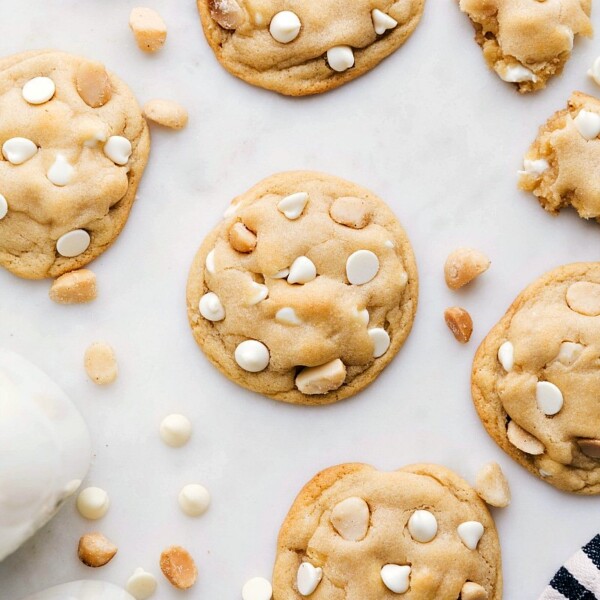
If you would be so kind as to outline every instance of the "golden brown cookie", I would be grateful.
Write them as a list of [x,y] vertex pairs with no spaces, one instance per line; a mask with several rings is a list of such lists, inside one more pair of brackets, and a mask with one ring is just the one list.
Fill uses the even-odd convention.
[[516,84],[519,92],[526,93],[543,89],[550,78],[561,73],[571,53],[576,34],[591,37],[593,30],[590,18],[591,0],[459,0],[460,9],[467,14],[473,23],[476,33],[475,39],[482,48],[486,62],[504,81]]
[[572,206],[582,218],[600,220],[600,175],[597,168],[600,162],[600,100],[580,92],[574,92],[569,99],[567,109],[556,113],[541,127],[537,138],[525,156],[523,170],[519,172],[519,187],[524,190],[533,192],[545,210],[556,216],[563,207]]
[[150,143],[148,129],[135,99],[128,87],[101,64],[71,55],[50,50],[24,53],[0,60],[0,149],[0,264],[19,276],[33,279],[58,276],[87,264],[110,246],[125,224],[148,156]]
[[600,494],[600,263],[578,263],[557,268],[536,281],[520,294],[501,321],[492,329],[478,350],[473,364],[472,390],[475,406],[488,432],[507,453],[534,474],[559,489],[580,494]]
[[385,203],[366,189],[332,176],[311,172],[289,172],[272,176],[233,201],[223,221],[206,237],[192,265],[187,290],[188,315],[196,340],[211,361],[231,380],[249,389],[281,401],[304,404],[326,404],[347,398],[370,384],[398,352],[411,329],[417,303],[418,284],[414,256],[405,232]]
[[306,596],[314,600],[379,600],[403,597],[419,600],[498,600],[502,598],[502,572],[500,546],[495,525],[486,506],[469,485],[448,469],[433,465],[414,465],[392,472],[381,472],[365,464],[346,464],[330,468],[320,473],[305,486],[296,499],[280,531],[273,577],[273,600],[300,600]]
[[300,96],[328,91],[356,78],[373,68],[402,45],[414,31],[422,15],[425,0],[330,0],[315,2],[269,0],[196,0],[206,37],[221,64],[231,73],[249,83],[287,95]]

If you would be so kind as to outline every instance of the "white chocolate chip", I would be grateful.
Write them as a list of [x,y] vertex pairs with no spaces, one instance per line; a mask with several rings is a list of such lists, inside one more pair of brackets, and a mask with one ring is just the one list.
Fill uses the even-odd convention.
[[70,164],[64,155],[58,153],[53,164],[47,172],[47,178],[55,185],[60,187],[65,186],[70,182],[75,171],[74,167]]
[[423,543],[427,543],[434,539],[437,533],[438,528],[437,519],[430,511],[424,510],[416,510],[411,516],[408,522],[408,529],[411,536],[417,541]]
[[323,574],[322,569],[319,567],[315,568],[313,565],[307,562],[303,562],[299,567],[297,573],[297,586],[299,593],[303,596],[309,596],[314,592],[321,581]]
[[91,240],[88,232],[82,229],[78,229],[69,232],[63,235],[57,240],[56,247],[58,253],[63,257],[72,258],[84,253],[88,249]]
[[510,443],[517,448],[522,451],[533,456],[543,455],[545,450],[543,443],[536,438],[517,424],[515,421],[510,421],[507,428],[507,437]]
[[107,493],[103,489],[96,487],[88,487],[81,491],[78,496],[76,504],[79,512],[84,518],[91,520],[97,520],[103,517],[106,513],[110,505],[110,501]]
[[269,364],[270,356],[268,348],[261,342],[254,340],[247,340],[237,345],[235,352],[235,360],[240,367],[246,371],[255,373],[265,370]]
[[347,259],[346,266],[346,274],[350,283],[354,285],[362,285],[367,283],[373,279],[377,274],[379,270],[379,259],[374,253],[368,250],[360,250],[355,252]]
[[545,415],[550,416],[557,414],[562,409],[564,401],[562,393],[558,387],[550,382],[547,381],[537,382],[536,391],[536,398],[538,407]]
[[104,154],[117,165],[122,166],[127,164],[132,152],[132,146],[130,141],[126,138],[122,136],[110,136],[104,146]]
[[213,249],[208,253],[206,257],[205,264],[206,269],[210,274],[214,274],[216,270],[215,263],[215,250]]
[[569,366],[573,364],[578,358],[585,347],[579,343],[569,342],[563,342],[560,347],[559,352],[556,359],[564,365]]
[[37,152],[38,148],[34,142],[26,138],[19,137],[15,137],[7,140],[2,147],[2,154],[11,164],[20,165],[33,157]]
[[203,486],[199,484],[188,484],[181,489],[178,498],[178,503],[183,512],[189,516],[194,517],[200,516],[206,512],[210,504],[210,495],[207,489]]
[[127,592],[133,596],[137,600],[146,600],[154,594],[157,588],[157,580],[151,573],[147,572],[142,568],[137,568],[127,582],[126,587]]
[[284,279],[288,277],[290,272],[290,268],[285,268],[272,275],[271,278],[276,279]]
[[472,550],[476,550],[480,540],[484,532],[484,527],[480,522],[474,521],[468,521],[460,524],[457,529],[457,532],[461,540],[468,549]]
[[48,77],[35,77],[27,82],[22,89],[22,96],[29,104],[36,105],[42,104],[50,100],[54,96],[56,89],[53,80]]
[[494,461],[483,466],[478,472],[476,476],[476,483],[475,488],[479,496],[488,504],[495,507],[503,508],[509,505],[511,500],[511,494],[508,482],[500,466]]
[[351,47],[343,45],[344,46],[337,46],[330,48],[327,52],[327,60],[330,67],[337,72],[342,72],[347,70],[354,66],[355,61],[353,51]]
[[4,218],[6,215],[8,211],[8,203],[5,197],[1,194],[0,195],[0,220]]
[[340,359],[336,359],[322,365],[314,367],[305,367],[297,376],[295,382],[299,391],[305,394],[310,395],[324,394],[339,388],[344,383],[346,376],[346,367]]
[[397,21],[387,14],[378,9],[374,9],[371,14],[374,27],[376,34],[380,35],[384,34],[388,30],[393,29],[399,25]]
[[397,594],[403,594],[407,592],[409,588],[410,582],[411,567],[407,565],[388,564],[381,568],[380,574],[382,581],[389,590]]
[[102,131],[97,131],[92,134],[89,138],[84,141],[84,146],[88,148],[95,148],[98,144],[100,142],[104,143],[107,139],[106,134]]
[[288,283],[293,284],[305,284],[315,279],[317,275],[317,271],[313,262],[305,256],[300,256],[294,260],[290,268],[290,272],[287,279]]
[[506,341],[499,347],[498,354],[498,359],[504,370],[508,372],[512,371],[514,364],[514,346],[510,341]]
[[179,448],[186,444],[190,439],[192,432],[192,425],[188,418],[181,414],[174,413],[167,416],[161,421],[159,429],[160,436],[163,442],[169,446]]
[[394,242],[391,240],[386,240],[385,244],[384,245],[388,248],[393,249],[395,246]]
[[596,58],[591,68],[588,72],[588,75],[593,79],[596,84],[600,85],[600,57],[599,57],[597,58]]
[[269,30],[273,38],[277,41],[284,44],[290,43],[298,37],[301,27],[301,22],[299,18],[294,12],[287,10],[276,13],[271,21]]
[[518,175],[529,176],[539,178],[550,166],[547,160],[543,159],[529,160],[531,159],[524,159],[523,166],[523,170],[518,171]]
[[305,192],[298,192],[288,196],[279,201],[277,205],[278,210],[284,214],[289,220],[296,220],[301,216],[309,200],[309,194]]
[[386,330],[382,328],[373,328],[368,331],[368,334],[374,344],[373,357],[378,358],[385,354],[389,348],[390,344],[390,337]]
[[290,307],[284,307],[277,311],[275,318],[277,322],[287,325],[297,326],[302,324],[301,319],[297,315],[294,309]]
[[115,353],[112,347],[105,343],[97,342],[91,345],[86,349],[84,357],[84,363],[85,369],[90,379],[97,385],[106,385],[115,381],[118,374],[118,368]]
[[262,284],[252,281],[250,285],[251,289],[248,297],[247,298],[247,304],[250,306],[256,305],[267,298],[269,293],[269,289],[266,285]]
[[596,113],[585,110],[580,110],[577,116],[573,120],[574,125],[584,139],[589,140],[595,139],[600,133],[600,116]]
[[225,317],[225,310],[218,296],[212,292],[208,292],[201,297],[199,304],[199,312],[207,320],[215,322],[222,321]]
[[579,281],[571,285],[567,290],[566,299],[568,305],[570,309],[584,316],[600,316],[600,284],[587,281]]
[[359,541],[365,538],[369,527],[370,512],[369,507],[364,499],[357,497],[350,497],[337,504],[333,509],[330,518],[331,523],[334,528],[341,537],[348,541]]
[[370,318],[369,312],[366,308],[361,310],[360,311],[357,307],[355,310],[355,314],[358,320],[362,322],[364,325],[368,325]]
[[245,583],[242,589],[242,600],[271,600],[272,596],[272,588],[271,584],[267,579],[260,577],[254,577]]
[[538,80],[537,76],[529,69],[521,65],[513,65],[509,66],[504,66],[504,68],[496,69],[497,72],[502,80],[509,83],[534,82]]

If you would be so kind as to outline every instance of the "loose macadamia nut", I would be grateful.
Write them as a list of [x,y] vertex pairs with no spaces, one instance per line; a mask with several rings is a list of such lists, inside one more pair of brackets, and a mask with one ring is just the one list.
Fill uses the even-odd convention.
[[495,507],[503,508],[509,505],[511,500],[510,488],[507,480],[500,466],[494,461],[483,466],[477,474],[475,488],[479,496],[488,504]]
[[142,111],[145,118],[153,122],[165,127],[177,130],[184,128],[188,122],[188,113],[186,109],[175,101],[160,99],[154,99],[145,104]]
[[179,546],[172,546],[163,551],[160,558],[160,567],[164,575],[171,584],[175,587],[182,590],[189,589],[195,584],[197,577],[197,568],[193,559],[187,550]]
[[50,299],[59,304],[73,304],[86,303],[94,300],[97,296],[96,276],[93,272],[87,269],[80,269],[80,270],[69,272],[57,278],[53,283],[50,289],[49,294]]
[[454,289],[459,289],[473,280],[488,269],[490,265],[490,260],[480,251],[469,248],[459,248],[450,254],[446,261],[444,270],[446,283],[449,288]]
[[108,344],[98,342],[91,345],[85,352],[84,363],[86,371],[91,380],[98,385],[104,385],[112,383],[117,377],[118,373],[118,368],[114,351]]
[[80,96],[88,106],[95,108],[99,108],[108,102],[112,96],[112,86],[107,71],[102,63],[82,62],[77,70],[76,77],[76,87]]
[[447,309],[444,313],[446,324],[453,334],[456,340],[464,344],[470,340],[473,329],[473,323],[470,314],[464,309],[460,307],[452,307]]
[[157,12],[149,8],[141,7],[133,8],[130,14],[129,25],[135,37],[138,46],[142,51],[149,52],[155,52],[163,47],[167,36],[167,30],[165,22]]
[[82,563],[90,567],[96,568],[104,566],[114,557],[118,550],[117,546],[113,544],[102,534],[98,532],[92,532],[84,535],[80,538],[78,548],[78,556]]

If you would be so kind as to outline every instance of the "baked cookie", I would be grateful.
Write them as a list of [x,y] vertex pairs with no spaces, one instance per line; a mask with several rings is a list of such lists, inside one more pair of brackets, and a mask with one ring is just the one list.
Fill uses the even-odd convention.
[[550,78],[561,73],[571,53],[575,35],[592,36],[593,30],[590,18],[591,0],[459,0],[460,9],[469,16],[476,30],[475,39],[482,48],[486,62],[504,81],[516,84],[519,92],[525,93],[543,89]]
[[573,206],[582,218],[600,220],[600,175],[597,168],[600,162],[600,100],[580,92],[574,92],[569,99],[567,109],[556,113],[541,127],[537,138],[525,156],[523,170],[519,172],[519,187],[524,190],[533,192],[545,210],[555,215],[565,206]]
[[188,314],[194,336],[210,360],[231,380],[249,389],[281,401],[304,404],[327,404],[349,397],[370,384],[400,349],[412,326],[417,303],[417,271],[411,246],[402,228],[386,204],[364,188],[334,177],[314,172],[290,172],[272,176],[234,200],[222,223],[205,239],[193,263],[189,277],[187,294]]
[[561,267],[550,272],[532,284],[517,298],[501,321],[493,328],[481,345],[475,357],[472,376],[472,390],[475,406],[488,432],[507,453],[531,472],[559,489],[580,494],[600,494],[600,368],[598,358],[600,354],[600,263],[580,263]]
[[373,68],[402,45],[414,31],[422,15],[425,0],[329,0],[318,2],[267,0],[196,0],[206,37],[221,64],[231,73],[249,83],[287,95],[300,96],[328,91],[356,78]]
[[110,246],[124,225],[135,197],[136,190],[147,160],[150,142],[147,126],[136,101],[128,87],[99,63],[56,51],[26,52],[0,60],[0,181],[0,264],[18,276],[34,279],[57,276],[87,264]]
[[316,600],[379,600],[403,597],[419,600],[497,600],[502,599],[502,575],[500,547],[495,525],[486,506],[469,485],[448,469],[433,465],[414,465],[392,472],[381,472],[365,464],[346,464],[330,468],[320,473],[304,487],[294,503],[280,531],[273,577],[273,600],[299,600],[306,597]]

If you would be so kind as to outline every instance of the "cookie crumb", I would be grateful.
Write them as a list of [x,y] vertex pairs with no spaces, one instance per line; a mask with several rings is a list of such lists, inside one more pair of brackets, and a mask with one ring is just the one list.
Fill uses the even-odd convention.
[[78,546],[78,556],[82,563],[90,567],[97,568],[106,565],[116,554],[118,550],[117,546],[110,542],[102,533],[95,532],[85,534],[80,538]]
[[155,99],[147,102],[144,106],[142,111],[145,118],[159,125],[176,130],[181,130],[188,124],[188,113],[185,107],[174,101],[162,99]]
[[96,275],[90,270],[86,269],[79,269],[81,270],[72,271],[60,276],[53,282],[49,291],[49,296],[51,300],[59,304],[78,304],[90,302],[97,297]]
[[488,257],[480,251],[469,248],[459,248],[450,254],[447,259],[444,268],[445,280],[448,287],[454,290],[458,289],[469,283],[488,269],[491,263]]
[[190,588],[195,584],[198,573],[197,568],[193,559],[187,550],[179,546],[171,546],[162,552],[160,559],[160,567],[164,575],[171,584],[178,589],[184,590]]
[[464,309],[460,307],[451,307],[445,310],[444,315],[445,320],[448,327],[454,336],[456,340],[465,345],[470,340],[473,330],[473,322],[469,313]]
[[131,10],[129,21],[129,25],[133,33],[139,48],[145,52],[156,52],[164,46],[167,35],[167,30],[165,22],[159,14],[152,9],[144,7],[138,7]]
[[477,474],[475,489],[480,497],[488,504],[495,507],[502,508],[506,507],[510,504],[511,498],[510,488],[507,480],[499,464],[494,462],[490,462],[482,467]]
[[108,344],[97,342],[87,348],[84,358],[85,369],[88,375],[93,382],[98,385],[106,385],[114,382],[118,374],[118,368],[114,351]]

